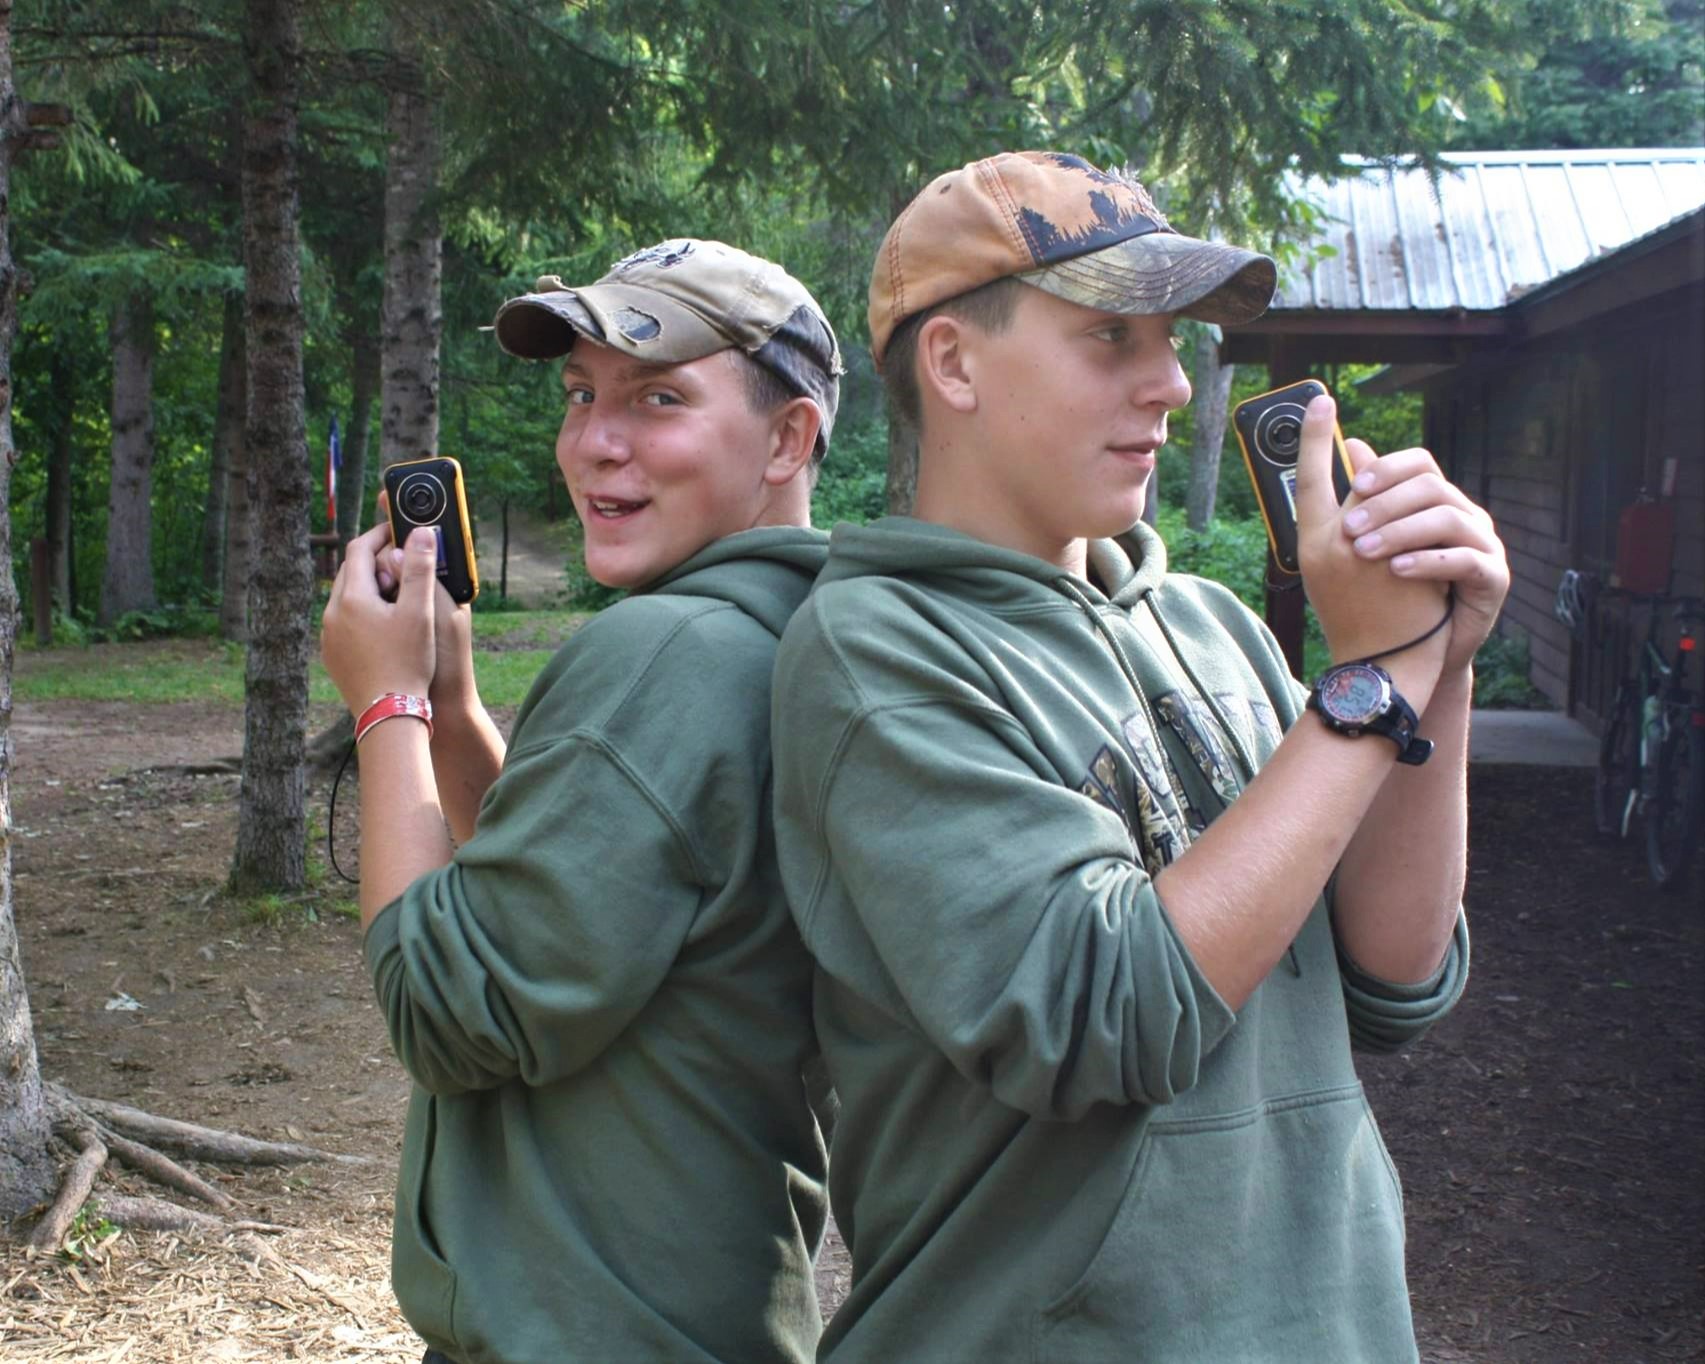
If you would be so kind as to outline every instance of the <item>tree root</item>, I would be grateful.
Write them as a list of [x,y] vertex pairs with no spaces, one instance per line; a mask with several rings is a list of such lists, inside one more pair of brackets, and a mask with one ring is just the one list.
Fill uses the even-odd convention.
[[289,1229],[282,1226],[254,1221],[235,1221],[190,1209],[160,1200],[101,1193],[94,1200],[101,1216],[118,1225],[134,1230],[168,1231],[263,1232],[281,1233]]
[[85,1130],[74,1135],[81,1150],[67,1172],[58,1195],[35,1228],[30,1244],[36,1249],[51,1252],[59,1249],[77,1215],[88,1199],[96,1178],[108,1159],[108,1151],[98,1137]]
[[301,1144],[268,1142],[158,1116],[120,1104],[84,1098],[53,1085],[56,1096],[101,1125],[130,1138],[171,1149],[186,1157],[218,1163],[249,1165],[289,1165],[308,1162],[329,1162],[352,1165],[371,1164],[370,1157],[341,1155]]
[[76,1095],[59,1084],[44,1085],[57,1132],[80,1152],[66,1172],[59,1194],[38,1223],[30,1241],[35,1250],[57,1252],[80,1210],[90,1201],[95,1180],[111,1156],[158,1183],[204,1201],[225,1216],[209,1214],[159,1200],[103,1193],[93,1197],[101,1216],[118,1225],[137,1230],[278,1232],[286,1229],[262,1222],[236,1220],[234,1200],[154,1147],[163,1145],[188,1158],[235,1165],[278,1166],[309,1162],[369,1164],[371,1157],[341,1155],[301,1144],[269,1142],[157,1116],[135,1108]]

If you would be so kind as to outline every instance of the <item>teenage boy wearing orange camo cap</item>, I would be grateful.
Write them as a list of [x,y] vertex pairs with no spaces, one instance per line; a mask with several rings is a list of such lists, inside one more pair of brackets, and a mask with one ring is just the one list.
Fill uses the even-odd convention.
[[1243,323],[1263,311],[1275,285],[1270,259],[1175,233],[1138,183],[1068,155],[1001,154],[938,177],[897,217],[877,255],[870,288],[870,338],[893,402],[920,430],[916,514],[836,530],[825,570],[783,637],[772,696],[779,844],[790,904],[816,962],[815,1024],[840,1099],[830,1196],[853,1258],[852,1292],[825,1332],[818,1358],[867,1364],[1033,1359],[1082,1363],[1414,1360],[1399,1185],[1351,1065],[1351,1043],[1389,1050],[1410,1043],[1452,1007],[1466,981],[1464,770],[1472,662],[1509,582],[1492,523],[1416,448],[1383,456],[1351,441],[1355,494],[1340,508],[1330,482],[1331,401],[1308,409],[1297,491],[1303,575],[1336,664],[1312,693],[1295,681],[1262,623],[1218,584],[1167,571],[1165,545],[1139,519],[1173,413],[1190,397],[1172,342],[1177,317]]

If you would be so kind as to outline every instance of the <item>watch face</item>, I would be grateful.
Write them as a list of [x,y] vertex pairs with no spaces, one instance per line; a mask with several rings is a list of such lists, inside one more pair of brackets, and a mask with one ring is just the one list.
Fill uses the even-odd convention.
[[1321,680],[1319,691],[1321,707],[1334,719],[1346,725],[1365,725],[1382,714],[1389,703],[1389,690],[1383,678],[1368,665],[1346,665],[1332,671]]

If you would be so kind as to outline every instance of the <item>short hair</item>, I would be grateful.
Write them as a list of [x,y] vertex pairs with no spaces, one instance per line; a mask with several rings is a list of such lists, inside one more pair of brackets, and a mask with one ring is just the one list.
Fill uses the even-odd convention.
[[[758,363],[737,347],[729,347],[725,352],[739,376],[746,401],[750,410],[757,415],[769,415],[786,404],[804,395],[796,391],[781,377],[765,366]],[[826,442],[819,441],[815,444],[810,460],[813,478],[826,452]]]
[[916,370],[916,345],[919,332],[927,320],[945,314],[994,336],[1004,333],[1011,324],[1024,282],[1009,274],[964,293],[942,301],[904,320],[891,334],[880,371],[886,394],[895,411],[914,429],[921,427],[922,403]]

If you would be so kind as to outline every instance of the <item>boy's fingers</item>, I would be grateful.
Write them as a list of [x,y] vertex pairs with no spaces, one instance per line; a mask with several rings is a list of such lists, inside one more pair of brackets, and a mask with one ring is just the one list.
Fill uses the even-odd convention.
[[1373,465],[1380,458],[1365,441],[1352,437],[1345,440],[1345,447],[1350,460],[1352,477]]
[[344,552],[344,567],[348,568],[352,579],[371,581],[373,574],[373,562],[376,554],[382,549],[388,538],[388,528],[374,527],[349,541]]
[[429,616],[434,612],[433,594],[437,584],[437,533],[432,527],[418,527],[410,532],[403,548],[398,604],[411,606]]
[[1331,478],[1331,462],[1334,457],[1333,444],[1336,405],[1329,395],[1319,395],[1311,401],[1305,411],[1297,469],[1296,497],[1299,522],[1325,523],[1337,513],[1338,505]]

